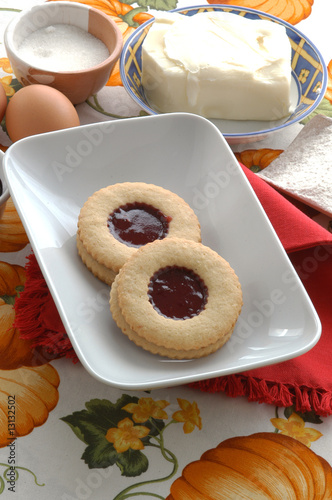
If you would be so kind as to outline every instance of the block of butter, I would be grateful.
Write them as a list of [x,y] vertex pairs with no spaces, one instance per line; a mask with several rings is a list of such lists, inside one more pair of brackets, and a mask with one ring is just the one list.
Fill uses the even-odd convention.
[[226,12],[201,12],[189,17],[175,12],[157,15],[142,45],[142,84],[148,101],[152,108],[160,112],[190,112],[209,118],[233,120],[277,120],[288,115],[290,111],[291,63],[291,46],[285,28],[268,20],[254,20]]

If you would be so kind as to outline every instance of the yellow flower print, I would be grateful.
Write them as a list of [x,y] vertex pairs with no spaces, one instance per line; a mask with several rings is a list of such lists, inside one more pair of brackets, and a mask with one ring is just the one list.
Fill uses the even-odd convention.
[[302,69],[300,72],[299,76],[299,80],[301,83],[305,83],[310,72],[310,71],[306,69]]
[[129,418],[125,418],[119,422],[117,428],[111,428],[107,430],[106,437],[107,440],[114,445],[114,447],[118,453],[122,453],[126,451],[130,448],[134,450],[140,450],[144,449],[144,445],[141,440],[149,434],[149,429],[144,426],[134,426],[133,422]]
[[202,425],[202,421],[200,415],[199,417],[200,412],[197,405],[195,401],[191,404],[186,399],[177,398],[178,403],[181,409],[175,412],[172,417],[175,421],[180,422],[184,422],[183,429],[185,433],[191,433],[194,429],[196,425],[201,431]]
[[151,417],[157,419],[167,419],[168,417],[167,413],[163,409],[170,404],[164,400],[155,401],[151,398],[140,398],[138,403],[130,403],[122,408],[133,415],[132,417],[135,423],[142,423],[147,421]]
[[315,93],[319,92],[319,89],[320,91],[322,85],[321,82],[317,82],[315,86],[313,88],[313,92]]
[[13,71],[8,58],[0,58],[0,68],[2,68],[4,72],[9,73],[13,73]]
[[280,433],[286,435],[292,437],[297,440],[304,444],[310,448],[312,442],[318,440],[323,434],[312,428],[305,428],[305,423],[303,419],[298,415],[296,413],[292,413],[288,419],[278,418],[272,418],[271,421],[272,425],[282,432]]
[[1,78],[0,81],[5,91],[6,95],[6,96],[11,97],[15,92],[15,91],[10,85],[12,81],[12,76],[8,76]]

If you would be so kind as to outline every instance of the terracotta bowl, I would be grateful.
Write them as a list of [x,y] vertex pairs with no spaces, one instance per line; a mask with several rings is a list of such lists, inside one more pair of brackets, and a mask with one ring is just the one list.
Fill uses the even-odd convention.
[[0,182],[1,180],[0,187],[0,221],[2,217],[5,209],[6,203],[9,197],[9,191],[4,177],[3,164],[2,159],[3,161],[4,154],[0,149]]
[[[4,38],[5,48],[15,76],[23,86],[34,84],[44,84],[55,88],[67,96],[74,105],[84,102],[91,95],[95,94],[107,83],[110,74],[121,53],[123,41],[121,31],[110,17],[98,10],[80,3],[63,1],[64,2],[51,2],[39,5],[23,11],[13,18],[6,28]],[[61,72],[48,70],[33,66],[20,57],[19,47],[23,39],[36,30],[57,24],[70,24],[85,30],[99,39],[107,46],[110,55],[101,63],[88,69]]]

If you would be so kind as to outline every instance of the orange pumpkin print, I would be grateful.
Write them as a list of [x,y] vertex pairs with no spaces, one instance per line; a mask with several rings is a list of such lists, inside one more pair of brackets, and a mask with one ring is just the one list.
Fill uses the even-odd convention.
[[38,349],[33,349],[31,340],[21,339],[19,330],[13,326],[15,318],[15,311],[13,306],[6,303],[4,300],[0,298],[0,370],[10,370],[15,369],[21,366],[37,366],[45,363],[45,360],[42,354],[38,355]]
[[[32,432],[35,427],[43,425],[46,421],[50,411],[54,409],[58,402],[59,396],[57,389],[60,381],[57,371],[51,365],[47,364],[39,367],[24,367],[14,370],[0,370],[0,447],[8,446],[10,440],[19,437],[24,436]],[[14,430],[8,427],[9,417],[9,399],[8,395],[11,395],[12,403],[15,408],[15,423]]]
[[35,366],[43,364],[46,362],[43,356],[38,349],[32,349],[31,345],[33,341],[21,339],[19,330],[14,327],[15,314],[14,303],[16,296],[23,290],[26,276],[24,268],[18,265],[14,265],[4,262],[0,262],[0,370],[12,370],[23,366]]
[[[121,2],[117,0],[69,0],[69,1],[81,3],[85,4],[100,10],[112,18],[119,28],[122,34],[124,44],[127,39],[137,27],[153,17],[145,11],[145,8],[140,7],[134,8],[130,5]],[[119,61],[117,61],[106,85],[109,86],[121,86],[122,84],[120,74]],[[59,1],[57,0],[48,0],[51,1]]]
[[14,252],[22,250],[29,242],[28,237],[11,198],[9,198],[6,204],[6,207],[3,216],[0,220],[0,248],[1,252]]
[[324,97],[329,100],[332,105],[332,59],[327,66],[328,78],[327,89]]
[[18,287],[23,287],[26,279],[25,275],[25,271],[23,267],[18,265],[6,263],[7,262],[0,262],[0,296],[11,296],[16,297],[18,293]]
[[317,455],[306,446],[293,438],[284,435],[273,433],[258,433],[250,436],[243,436],[231,438],[220,443],[216,448],[206,451],[198,461],[192,462],[184,468],[182,476],[175,480],[171,487],[170,494],[165,500],[187,500],[191,499],[200,500],[246,500],[250,499],[269,500],[308,500],[313,498],[321,500],[332,498],[332,469],[326,461]]
[[[237,6],[259,10],[282,19],[293,25],[294,25],[307,18],[311,14],[312,6],[315,0],[223,0],[222,4]],[[208,3],[213,4],[221,3],[217,0],[208,0]]]
[[15,94],[15,89],[11,86],[13,79],[14,78],[10,75],[8,76],[3,77],[0,79],[0,83],[3,87],[5,91],[6,96],[9,97],[13,96],[14,92]]
[[[34,427],[42,425],[47,419],[49,413],[56,405],[58,401],[58,393],[59,377],[57,371],[50,365],[46,364],[42,356],[38,356],[38,351],[31,349],[31,342],[20,338],[19,330],[13,326],[15,318],[14,302],[19,293],[23,290],[26,280],[25,269],[21,266],[0,261],[0,447],[8,446],[10,440],[30,433]],[[9,418],[9,394],[15,407],[15,432],[8,427]]]
[[264,148],[256,150],[254,149],[245,150],[239,153],[234,153],[238,161],[248,168],[252,170],[257,171],[264,169],[266,167],[276,158],[284,151],[281,149],[276,150],[268,148]]

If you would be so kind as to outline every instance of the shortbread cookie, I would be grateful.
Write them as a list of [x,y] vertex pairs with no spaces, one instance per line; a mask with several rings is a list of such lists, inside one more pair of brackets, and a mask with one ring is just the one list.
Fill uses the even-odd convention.
[[187,359],[205,356],[219,349],[230,338],[242,307],[242,292],[238,278],[228,262],[210,248],[200,243],[178,238],[170,238],[162,240],[157,240],[139,249],[124,265],[113,283],[110,298],[110,307],[114,320],[128,338],[150,352],[176,359]]
[[224,344],[232,334],[233,330],[230,331],[228,336],[224,337],[214,344],[198,349],[184,350],[168,348],[151,343],[141,337],[130,328],[123,317],[118,303],[117,288],[118,275],[117,275],[112,285],[111,292],[111,309],[113,317],[117,325],[127,337],[137,345],[150,352],[156,354],[174,359],[188,359],[204,357],[214,352],[224,345]]
[[104,281],[102,271],[103,267],[110,270],[115,276],[124,263],[142,246],[155,240],[172,237],[179,237],[200,242],[201,238],[200,225],[197,217],[189,205],[180,197],[174,193],[161,187],[140,182],[126,182],[112,185],[95,192],[86,202],[81,210],[78,221],[78,241],[79,253],[83,261],[94,274]]
[[77,235],[76,241],[77,245],[77,248],[79,255],[86,266],[94,275],[102,281],[109,285],[113,283],[116,273],[111,269],[109,269],[92,258],[90,254],[86,251],[81,241]]

